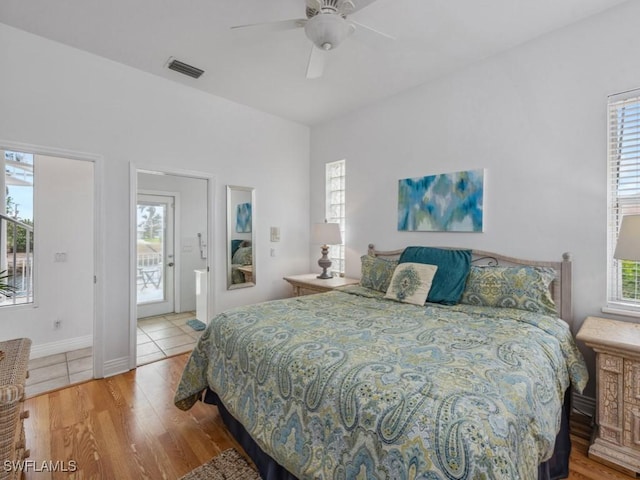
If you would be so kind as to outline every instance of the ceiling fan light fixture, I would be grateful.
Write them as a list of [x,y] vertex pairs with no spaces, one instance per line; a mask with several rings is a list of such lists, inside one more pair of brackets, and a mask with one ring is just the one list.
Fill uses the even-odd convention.
[[333,13],[319,13],[307,21],[305,25],[305,32],[307,36],[313,43],[317,47],[323,50],[330,50],[335,48],[350,34],[350,25],[341,15]]

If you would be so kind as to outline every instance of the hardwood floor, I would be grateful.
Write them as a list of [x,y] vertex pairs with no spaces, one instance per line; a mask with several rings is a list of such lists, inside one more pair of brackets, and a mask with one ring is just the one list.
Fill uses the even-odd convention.
[[29,399],[25,402],[31,416],[25,422],[27,445],[31,452],[29,459],[40,469],[42,462],[63,460],[61,467],[71,470],[73,466],[70,461],[75,460],[77,472],[26,472],[26,479],[103,479],[107,480],[176,479],[230,447],[241,450],[227,432],[214,407],[199,403],[186,413],[173,406],[173,394],[188,356],[184,354],[143,366],[134,371],[105,379],[91,381]]
[[[183,354],[143,366],[134,371],[106,379],[94,380],[26,400],[30,416],[25,422],[27,445],[31,453],[25,478],[36,480],[61,479],[133,480],[144,479],[176,479],[228,448],[233,447],[242,450],[228,433],[214,407],[199,403],[186,413],[173,406],[173,394],[188,356]],[[576,415],[573,420],[573,447],[571,461],[571,480],[628,480],[632,478],[591,460],[586,455],[590,433],[587,418]]]

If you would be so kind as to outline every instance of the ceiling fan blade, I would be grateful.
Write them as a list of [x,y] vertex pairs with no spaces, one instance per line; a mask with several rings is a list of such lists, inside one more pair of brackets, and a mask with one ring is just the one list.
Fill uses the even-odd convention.
[[396,40],[396,37],[390,35],[380,31],[368,26],[352,20],[349,20],[352,24],[356,26],[360,31],[364,30],[368,32],[368,33],[372,33],[386,38],[390,40]]
[[307,68],[306,79],[316,79],[321,77],[323,73],[326,55],[326,51],[319,49],[312,45]]
[[243,25],[232,26],[231,29],[252,29],[259,30],[267,32],[276,31],[282,31],[294,29],[303,27],[307,21],[307,19],[291,19],[287,20]]
[[351,0],[352,5],[353,3],[353,8],[350,13],[356,12],[366,7],[372,3],[377,0]]

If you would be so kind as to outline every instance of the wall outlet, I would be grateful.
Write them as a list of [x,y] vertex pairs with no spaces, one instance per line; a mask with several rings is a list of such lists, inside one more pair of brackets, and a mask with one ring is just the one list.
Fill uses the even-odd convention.
[[62,320],[60,319],[55,319],[53,322],[53,329],[56,330],[61,328],[62,324]]

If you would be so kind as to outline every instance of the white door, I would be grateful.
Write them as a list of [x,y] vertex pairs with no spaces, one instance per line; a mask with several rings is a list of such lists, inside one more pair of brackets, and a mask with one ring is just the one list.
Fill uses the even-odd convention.
[[175,266],[174,243],[174,210],[175,200],[174,196],[138,194],[137,199],[137,273],[136,277],[137,295],[137,317],[140,318],[171,313],[175,310],[174,302],[175,286],[174,276]]

